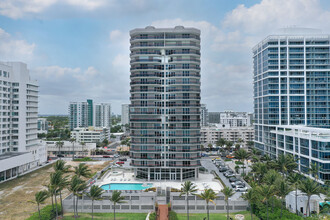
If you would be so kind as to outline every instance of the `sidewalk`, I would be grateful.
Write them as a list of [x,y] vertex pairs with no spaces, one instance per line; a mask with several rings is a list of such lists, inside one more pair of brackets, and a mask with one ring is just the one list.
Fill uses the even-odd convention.
[[159,212],[157,220],[168,220],[168,205],[159,205],[158,210],[158,214]]

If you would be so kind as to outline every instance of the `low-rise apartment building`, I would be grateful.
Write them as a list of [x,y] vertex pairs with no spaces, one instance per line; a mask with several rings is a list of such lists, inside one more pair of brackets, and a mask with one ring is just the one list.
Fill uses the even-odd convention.
[[74,138],[77,142],[92,143],[102,142],[104,139],[110,140],[110,129],[106,127],[90,127],[86,128],[75,128],[71,133],[71,138]]

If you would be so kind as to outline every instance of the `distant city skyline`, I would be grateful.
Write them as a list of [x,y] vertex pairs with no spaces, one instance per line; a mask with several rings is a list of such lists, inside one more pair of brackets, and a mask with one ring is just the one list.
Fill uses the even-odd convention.
[[[247,1],[241,0],[229,1],[225,0],[215,1],[192,1],[184,0],[180,2],[160,0],[156,1],[136,0],[121,1],[117,0],[109,1],[98,0],[74,1],[45,0],[41,3],[36,1],[3,0],[0,4],[0,60],[5,61],[20,61],[25,63],[29,66],[31,78],[37,79],[40,87],[39,114],[67,114],[67,106],[71,100],[82,101],[86,98],[99,102],[111,103],[114,113],[120,114],[122,104],[129,103],[129,30],[138,27],[143,28],[148,25],[152,25],[158,28],[167,27],[172,28],[178,25],[200,29],[202,42],[201,78],[202,84],[201,103],[206,104],[209,111],[221,111],[226,109],[253,112],[252,65],[251,59],[252,47],[266,36],[277,32],[277,29],[294,25],[329,30],[330,24],[324,21],[330,18],[330,2],[325,0],[255,0]],[[189,5],[189,10],[184,9]]]

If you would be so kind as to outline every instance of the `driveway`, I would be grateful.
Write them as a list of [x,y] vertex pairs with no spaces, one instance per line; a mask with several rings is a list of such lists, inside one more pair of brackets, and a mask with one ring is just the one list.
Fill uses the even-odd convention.
[[[228,179],[222,174],[224,173],[219,172],[218,168],[215,165],[212,161],[211,159],[202,159],[201,161],[201,165],[207,169],[211,172],[212,170],[216,172],[223,182],[227,187],[233,188],[230,183]],[[239,197],[243,194],[240,192],[235,192],[235,193],[231,198],[231,199],[236,200],[243,200]]]

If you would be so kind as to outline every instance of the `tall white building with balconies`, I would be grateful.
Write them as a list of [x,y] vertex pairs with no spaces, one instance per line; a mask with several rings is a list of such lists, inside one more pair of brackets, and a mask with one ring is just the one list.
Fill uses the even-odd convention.
[[37,137],[38,103],[38,86],[36,81],[30,79],[29,71],[27,68],[26,64],[18,62],[0,62],[0,119],[0,181],[6,180],[14,177],[46,161],[47,157],[45,146],[41,145]]
[[122,108],[121,119],[121,124],[124,125],[129,124],[129,104],[122,104]]
[[307,175],[311,164],[316,164],[320,167],[318,175],[320,179],[324,181],[330,179],[330,101],[330,35],[326,34],[322,34],[320,30],[301,28],[289,28],[283,29],[282,33],[268,36],[253,48],[254,97],[255,143],[255,147],[274,158],[281,154],[289,154],[299,159],[298,169]]
[[111,104],[105,103],[101,103],[99,104],[94,104],[93,116],[94,118],[93,122],[95,127],[103,127],[110,128],[111,126]]
[[200,30],[193,28],[187,28],[180,26],[173,28],[155,28],[150,26],[145,28],[130,30],[131,85],[130,125],[131,139],[130,155],[132,159],[131,163],[135,170],[135,176],[149,180],[181,180],[191,178],[197,178],[200,165],[200,150],[201,146],[200,135]]

